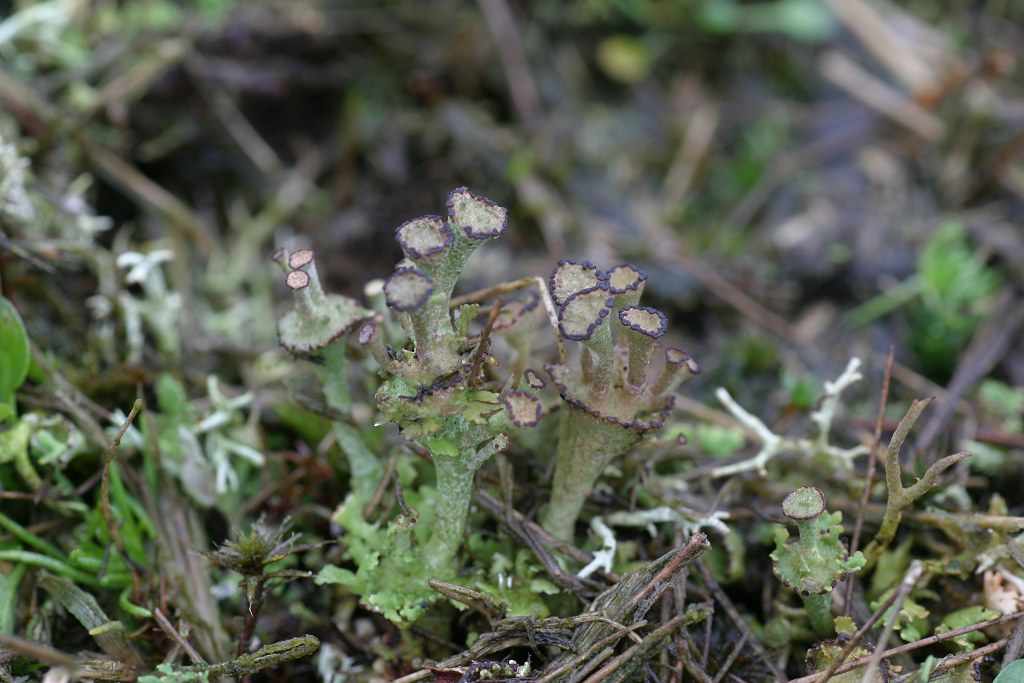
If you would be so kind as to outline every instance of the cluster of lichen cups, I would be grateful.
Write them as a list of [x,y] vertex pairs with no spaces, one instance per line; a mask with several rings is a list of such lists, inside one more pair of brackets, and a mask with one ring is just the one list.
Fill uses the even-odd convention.
[[[504,340],[514,350],[509,376],[501,381],[485,377],[489,348],[488,334],[470,333],[470,323],[481,311],[477,303],[452,307],[452,292],[465,262],[477,247],[506,233],[507,210],[460,187],[448,196],[446,217],[425,216],[403,223],[395,233],[405,257],[378,290],[387,309],[370,310],[347,298],[323,294],[309,249],[278,256],[296,300],[296,308],[280,320],[281,344],[293,352],[321,356],[316,366],[329,406],[344,415],[351,405],[345,367],[346,333],[358,328],[358,343],[377,361],[383,379],[375,396],[380,415],[428,450],[435,469],[434,519],[427,542],[417,541],[418,515],[402,504],[402,514],[388,526],[387,542],[372,544],[372,530],[359,513],[382,476],[381,464],[365,462],[373,457],[354,426],[341,422],[335,432],[352,469],[352,493],[334,516],[350,533],[350,551],[360,568],[356,574],[337,567],[321,574],[319,581],[346,584],[394,619],[407,622],[416,618],[427,589],[424,576],[451,577],[457,572],[476,473],[494,453],[508,449],[512,431],[539,423],[543,410],[537,394],[545,384],[527,365],[534,312],[539,311],[538,299],[506,303],[483,328]],[[541,522],[555,536],[570,541],[584,503],[607,465],[662,425],[672,405],[671,394],[680,383],[700,369],[687,353],[673,346],[664,350],[658,373],[651,372],[652,359],[667,326],[664,314],[638,303],[647,276],[633,266],[621,265],[604,274],[591,264],[563,261],[553,270],[549,289],[563,339],[582,343],[571,368],[568,360],[545,366],[563,400],[552,492]]]
[[477,347],[482,341],[469,333],[469,324],[479,311],[478,304],[461,306],[453,316],[450,310],[451,295],[463,265],[477,247],[506,233],[508,210],[461,187],[447,196],[447,221],[438,216],[426,216],[406,222],[397,229],[397,239],[407,258],[383,284],[386,304],[401,321],[412,343],[397,351],[388,348],[380,338],[380,327],[373,320],[362,325],[360,340],[376,358],[386,376],[376,395],[381,414],[430,451],[436,475],[436,519],[423,555],[425,564],[440,575],[452,573],[463,538],[476,472],[495,453],[510,447],[509,431],[521,426],[532,426],[540,419],[541,401],[525,388],[495,392],[481,377],[479,360],[486,351]]
[[[534,395],[529,374],[515,387],[498,388],[483,376],[488,341],[470,332],[470,324],[480,311],[477,303],[451,309],[452,290],[467,259],[481,245],[506,233],[507,210],[460,187],[447,196],[447,217],[425,216],[403,223],[395,234],[406,257],[379,288],[389,316],[402,327],[385,320],[384,310],[370,311],[348,298],[324,295],[317,278],[310,250],[298,250],[285,261],[283,252],[274,257],[287,271],[286,284],[296,293],[296,308],[279,321],[281,345],[295,353],[319,355],[317,368],[329,406],[344,414],[350,407],[344,355],[346,334],[358,327],[358,343],[377,361],[383,378],[375,397],[382,419],[398,424],[404,435],[427,448],[435,469],[434,519],[429,539],[421,544],[416,529],[420,515],[403,504],[401,514],[389,524],[386,536],[381,537],[362,519],[361,511],[383,475],[380,460],[371,474],[362,458],[369,450],[352,426],[340,421],[335,432],[352,468],[352,492],[333,517],[350,532],[350,555],[357,561],[358,573],[331,566],[317,580],[347,585],[395,621],[413,621],[431,592],[425,578],[453,576],[458,567],[458,553],[463,541],[476,472],[495,453],[509,448],[511,430],[535,425],[541,417],[541,401]],[[528,323],[527,306],[517,313],[505,313],[500,324],[509,335]]]
[[648,380],[654,351],[667,328],[666,317],[658,310],[638,305],[647,275],[632,265],[620,265],[605,273],[592,264],[561,261],[552,273],[548,285],[553,302],[558,308],[559,332],[564,339],[581,342],[575,368],[566,363],[545,365],[566,405],[561,421],[551,495],[541,521],[545,529],[562,540],[571,540],[581,511],[597,480],[614,458],[627,452],[647,435],[660,429],[672,408],[672,392],[688,377],[701,371],[688,353],[674,346],[664,349],[664,364],[654,382]]

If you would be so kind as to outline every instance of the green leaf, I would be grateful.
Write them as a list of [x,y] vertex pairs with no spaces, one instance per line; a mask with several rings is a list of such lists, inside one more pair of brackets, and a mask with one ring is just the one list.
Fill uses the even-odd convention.
[[27,568],[26,564],[16,564],[6,569],[0,569],[0,634],[12,634],[15,622],[15,607],[19,593],[19,586]]
[[972,250],[963,226],[957,223],[947,223],[935,233],[920,255],[918,263],[918,271],[925,287],[925,292],[932,295],[952,310],[987,298],[999,287],[1000,279],[998,272],[988,267]]
[[161,675],[148,675],[142,676],[137,679],[138,683],[204,683],[209,680],[208,671],[181,671],[176,669],[173,665],[164,663],[157,666],[157,672]]
[[0,297],[0,358],[0,405],[8,406],[0,415],[0,419],[13,415],[13,392],[20,387],[27,375],[30,363],[29,339],[21,318],[14,306],[7,298]]
[[442,455],[454,458],[459,457],[459,449],[449,440],[442,438],[434,438],[430,439],[425,439],[424,443],[433,455]]
[[1024,683],[1024,659],[1018,659],[1002,669],[1002,670],[996,677],[993,683]]
[[[974,625],[1001,616],[1000,612],[977,605],[953,611],[946,615],[942,622],[934,630],[935,635]],[[985,640],[985,635],[979,631],[966,633],[947,642],[959,652],[967,652],[975,649],[975,644]]]

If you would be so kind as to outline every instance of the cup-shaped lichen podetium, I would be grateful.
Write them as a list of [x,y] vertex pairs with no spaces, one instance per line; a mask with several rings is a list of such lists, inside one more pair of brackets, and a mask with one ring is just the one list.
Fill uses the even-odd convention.
[[[581,342],[578,369],[565,364],[546,366],[567,407],[562,416],[550,501],[541,519],[546,530],[565,540],[571,540],[581,509],[601,473],[614,458],[625,453],[649,433],[658,430],[663,424],[673,403],[670,394],[686,376],[699,373],[699,368],[684,351],[673,348],[667,352],[664,369],[654,384],[647,381],[653,348],[666,329],[666,317],[654,309],[634,305],[646,276],[633,266],[618,266],[608,276],[591,265],[563,261],[554,269],[549,284],[553,300],[559,307],[559,332],[563,338]],[[619,359],[622,354],[629,354],[625,368]],[[617,351],[615,340],[624,348]]]
[[454,190],[448,195],[447,202],[448,221],[453,233],[453,241],[449,254],[447,266],[437,280],[437,289],[450,295],[467,259],[480,245],[506,234],[508,223],[508,214],[507,209],[484,197],[472,193],[465,186]]
[[278,331],[281,346],[293,353],[318,357],[317,369],[328,405],[341,413],[347,413],[351,407],[345,355],[346,336],[371,316],[371,312],[352,299],[343,296],[324,294],[316,271],[313,250],[301,249],[292,253],[288,260],[289,269],[285,282],[295,295],[296,307],[281,317],[278,323]]
[[563,306],[569,298],[576,293],[591,289],[604,283],[604,274],[593,264],[589,262],[579,263],[567,260],[561,260],[553,270],[549,279],[549,289],[553,301],[559,307]]
[[619,309],[619,320],[626,329],[628,353],[626,387],[634,393],[641,393],[645,386],[648,368],[655,341],[663,335],[668,327],[665,315],[654,308],[632,305]]
[[433,278],[417,268],[405,266],[399,268],[385,281],[384,288],[387,306],[400,316],[413,342],[413,355],[403,369],[404,378],[417,384],[429,384],[437,377],[455,372],[461,363],[461,355],[455,339],[455,332],[448,310],[447,297],[435,291]]
[[451,574],[465,529],[475,473],[494,452],[509,446],[506,431],[531,424],[539,413],[539,401],[525,392],[508,392],[503,398],[494,387],[470,375],[474,360],[484,359],[478,348],[479,338],[469,333],[469,323],[479,310],[479,304],[460,307],[455,323],[449,310],[452,290],[466,260],[478,246],[505,233],[507,227],[507,210],[461,187],[448,195],[446,221],[437,216],[426,216],[406,222],[396,230],[396,237],[407,259],[383,285],[383,293],[390,312],[400,318],[412,343],[394,352],[382,338],[382,327],[371,321],[362,326],[359,339],[377,359],[386,378],[375,395],[383,418],[400,426],[404,434],[426,447],[433,458],[436,480],[436,516],[429,543],[424,549],[426,565],[438,575]]
[[[373,315],[353,299],[342,296],[325,294],[319,281],[312,249],[301,249],[292,252],[286,261],[281,251],[273,258],[287,270],[285,282],[295,295],[296,307],[279,320],[278,329],[281,346],[293,353],[309,356],[312,360],[328,406],[341,415],[347,415],[351,408],[346,349],[346,335]],[[347,459],[350,468],[352,489],[362,500],[368,500],[384,471],[379,460],[366,446],[358,430],[339,419],[333,423],[334,434]]]
[[783,513],[797,524],[799,538],[791,539],[785,527],[779,527],[775,534],[776,549],[771,553],[774,575],[802,598],[812,627],[820,636],[831,636],[834,632],[830,593],[849,573],[864,567],[865,558],[859,551],[850,557],[845,541],[841,537],[841,512],[827,513],[825,495],[815,487],[806,486],[793,491],[782,502]]
[[568,297],[559,311],[559,333],[566,339],[582,342],[585,348],[581,352],[581,365],[590,383],[591,394],[604,395],[610,386],[614,367],[615,357],[610,325],[605,324],[605,320],[612,310],[614,299],[609,293],[605,284],[601,284],[576,293]]
[[615,307],[620,310],[627,307],[637,306],[643,291],[647,275],[641,270],[630,264],[622,264],[613,268],[608,272],[607,281],[610,290],[615,296]]

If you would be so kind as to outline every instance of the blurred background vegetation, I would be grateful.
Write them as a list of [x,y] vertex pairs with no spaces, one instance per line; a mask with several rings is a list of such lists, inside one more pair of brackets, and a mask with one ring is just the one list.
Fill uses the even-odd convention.
[[[211,372],[235,387],[255,389],[258,405],[275,380],[275,312],[288,306],[268,258],[276,246],[314,246],[327,288],[359,297],[364,282],[387,275],[400,257],[393,229],[412,216],[437,212],[449,190],[463,184],[511,209],[509,236],[476,256],[463,279],[464,288],[549,272],[559,258],[589,259],[604,268],[628,260],[650,273],[645,302],[667,312],[672,336],[706,368],[680,409],[691,418],[719,385],[782,431],[854,355],[864,359],[866,380],[843,397],[851,433],[871,432],[887,353],[896,350],[891,418],[914,396],[939,395],[940,403],[914,445],[923,461],[972,441],[1005,476],[978,486],[985,495],[1000,491],[1020,514],[1024,358],[1020,343],[1024,314],[1024,3],[1008,0],[761,0],[373,1],[329,0],[49,0],[0,3],[0,280],[35,341],[79,390],[105,409],[130,406],[139,385],[152,386],[162,371],[179,367],[190,394],[203,393]],[[164,287],[124,277],[134,262],[124,254],[156,254],[169,249]],[[331,493],[310,489],[267,497],[283,515],[304,499],[327,507]],[[211,525],[216,539],[257,507],[240,499]],[[732,452],[739,444],[708,426],[702,431],[705,452]]]

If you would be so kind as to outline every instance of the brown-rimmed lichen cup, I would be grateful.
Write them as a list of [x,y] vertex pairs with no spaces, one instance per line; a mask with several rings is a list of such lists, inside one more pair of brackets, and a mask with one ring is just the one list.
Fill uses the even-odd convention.
[[[559,331],[564,339],[581,342],[577,367],[564,363],[545,365],[564,402],[550,499],[541,519],[544,528],[562,540],[572,540],[578,517],[597,480],[613,459],[629,451],[646,436],[661,429],[672,405],[671,393],[686,377],[699,373],[699,367],[681,350],[670,348],[664,368],[654,383],[648,382],[652,353],[658,339],[665,333],[666,317],[655,309],[635,305],[646,276],[634,266],[620,265],[607,275],[591,264],[560,261],[548,281],[552,299],[558,306]],[[623,369],[616,341],[623,346],[629,360]]]
[[454,570],[456,556],[463,539],[475,474],[493,453],[509,447],[507,431],[534,424],[540,417],[540,402],[527,391],[510,391],[502,395],[469,376],[479,341],[468,333],[470,320],[480,311],[477,305],[459,307],[455,325],[450,308],[452,291],[463,265],[477,247],[504,234],[507,228],[507,210],[461,187],[448,194],[447,221],[438,216],[426,216],[403,223],[395,233],[407,259],[383,284],[384,297],[391,313],[403,321],[409,340],[404,347],[393,351],[382,338],[382,326],[376,321],[365,322],[359,337],[379,363],[386,378],[377,393],[377,405],[386,420],[398,424],[406,435],[426,447],[433,458],[436,480],[435,522],[429,541],[423,549],[427,566],[441,576]]

